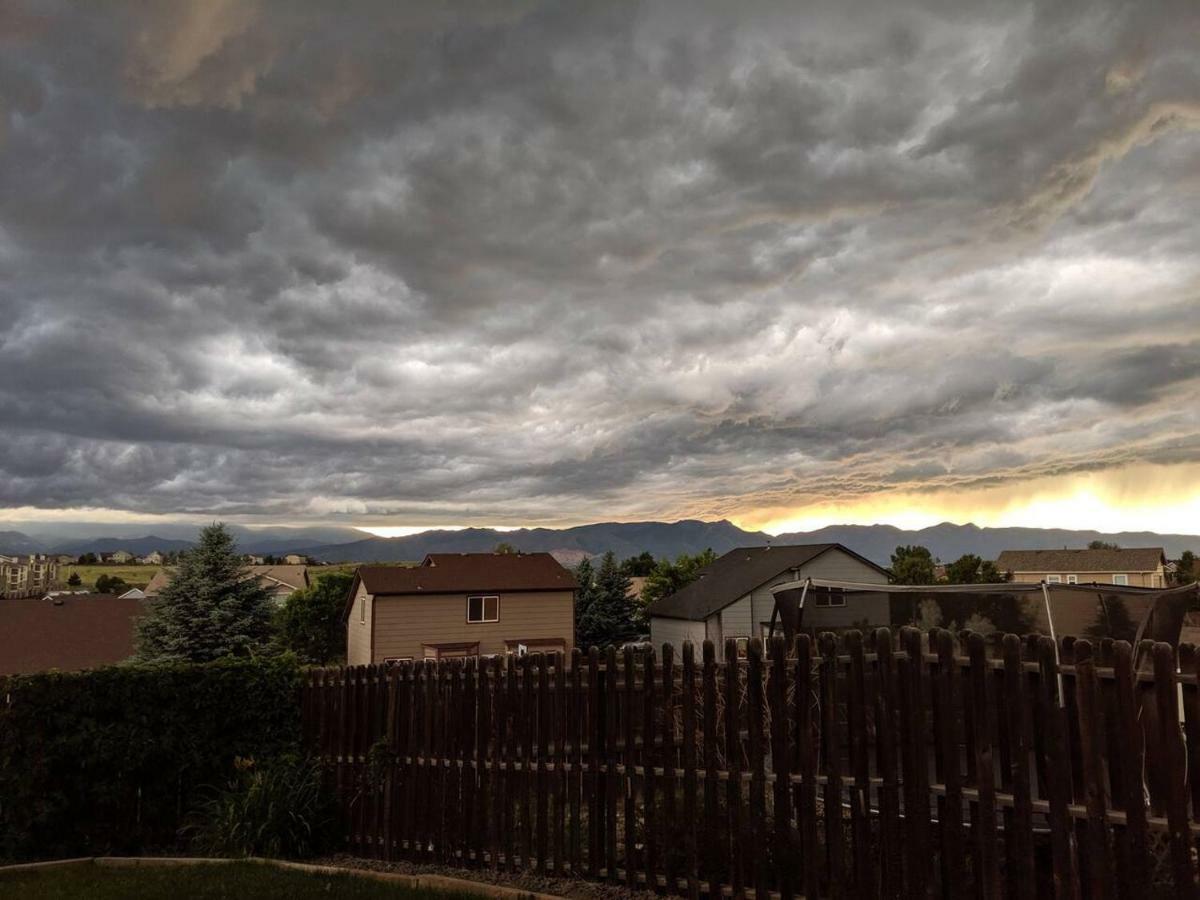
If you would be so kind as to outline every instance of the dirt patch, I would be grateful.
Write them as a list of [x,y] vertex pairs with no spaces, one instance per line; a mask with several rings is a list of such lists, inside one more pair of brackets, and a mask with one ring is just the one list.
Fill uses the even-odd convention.
[[440,875],[507,887],[529,892],[551,894],[579,900],[614,900],[620,898],[658,898],[655,893],[647,891],[630,891],[623,886],[567,878],[549,877],[532,872],[505,873],[484,869],[465,869],[404,861],[388,862],[339,854],[311,861],[317,865],[412,875]]

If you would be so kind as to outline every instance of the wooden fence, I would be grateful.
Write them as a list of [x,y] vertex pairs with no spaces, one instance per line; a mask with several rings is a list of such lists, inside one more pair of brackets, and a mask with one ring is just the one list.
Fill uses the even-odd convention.
[[690,644],[677,662],[672,649],[462,660],[314,670],[303,694],[306,737],[329,764],[344,817],[345,849],[357,855],[585,878],[686,895],[981,898],[1194,896],[1200,817],[1200,747],[1200,689],[1194,648],[1143,647],[1153,671],[1136,671],[1128,643],[1054,643],[1042,636],[988,643],[980,635],[881,631],[751,644],[746,660],[730,645],[721,664],[707,642],[698,661]]

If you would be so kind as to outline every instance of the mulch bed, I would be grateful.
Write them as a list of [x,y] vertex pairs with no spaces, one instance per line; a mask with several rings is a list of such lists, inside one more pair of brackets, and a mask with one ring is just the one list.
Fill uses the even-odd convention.
[[544,876],[533,872],[506,873],[484,869],[463,869],[446,866],[399,861],[388,862],[379,860],[359,858],[346,854],[339,854],[310,861],[314,864],[345,868],[414,875],[439,875],[514,888],[524,891],[551,894],[581,900],[613,900],[619,898],[658,898],[655,893],[643,890],[631,891],[623,886],[580,880]]

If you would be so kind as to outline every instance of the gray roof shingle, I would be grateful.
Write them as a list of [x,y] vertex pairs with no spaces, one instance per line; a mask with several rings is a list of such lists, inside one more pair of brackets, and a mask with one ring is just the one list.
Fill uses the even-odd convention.
[[1058,573],[1078,574],[1085,573],[1117,573],[1154,571],[1166,558],[1162,547],[1153,548],[1103,549],[1004,550],[997,558],[996,565],[1003,572]]

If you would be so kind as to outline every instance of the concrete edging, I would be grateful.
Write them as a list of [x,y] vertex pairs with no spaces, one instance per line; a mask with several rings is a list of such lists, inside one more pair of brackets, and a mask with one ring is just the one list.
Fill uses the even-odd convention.
[[511,900],[564,900],[558,895],[532,892],[506,886],[441,875],[427,875],[387,872],[339,866],[320,865],[259,857],[249,857],[244,859],[191,857],[104,857],[86,857],[0,866],[0,877],[5,874],[64,868],[88,864],[113,868],[158,867],[179,867],[227,864],[245,862],[314,874],[338,875],[371,879],[418,889],[466,893],[482,897]]

